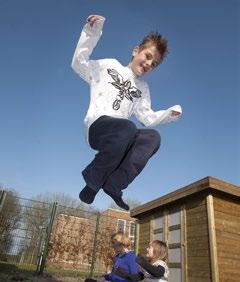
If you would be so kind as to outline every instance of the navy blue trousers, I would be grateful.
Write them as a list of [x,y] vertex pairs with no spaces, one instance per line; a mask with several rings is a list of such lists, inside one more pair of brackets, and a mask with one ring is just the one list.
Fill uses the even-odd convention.
[[126,119],[109,117],[110,116],[101,116],[89,127],[89,143],[92,149],[98,151],[93,160],[82,172],[85,181],[87,185],[97,192],[102,188],[117,196],[122,196],[122,190],[126,188],[142,170],[151,156],[159,149],[161,140],[158,131],[151,129],[137,129],[135,125],[132,121]]

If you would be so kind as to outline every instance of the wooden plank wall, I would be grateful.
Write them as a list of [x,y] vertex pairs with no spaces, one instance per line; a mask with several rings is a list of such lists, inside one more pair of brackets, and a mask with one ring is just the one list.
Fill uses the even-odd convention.
[[202,195],[202,196],[191,199],[186,202],[186,225],[187,247],[187,276],[188,282],[202,282],[211,281],[211,266],[209,244],[208,224],[207,211],[206,200],[206,196]]
[[139,225],[138,233],[139,231],[138,238],[138,254],[145,255],[146,253],[146,249],[148,246],[151,240],[151,217],[149,216],[147,217],[145,217],[139,220]]
[[216,237],[217,243],[217,253],[218,259],[219,277],[219,281],[224,282],[235,282],[240,281],[240,205],[239,201],[228,198],[223,196],[215,195],[213,199],[214,212],[215,216]]

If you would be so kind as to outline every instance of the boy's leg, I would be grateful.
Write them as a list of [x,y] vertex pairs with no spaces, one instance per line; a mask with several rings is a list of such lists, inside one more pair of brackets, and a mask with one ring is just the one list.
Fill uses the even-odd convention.
[[135,141],[131,146],[128,152],[118,168],[109,176],[103,187],[104,191],[112,191],[117,189],[118,193],[121,193],[121,190],[125,189],[143,169],[148,161],[155,152],[159,149],[161,140],[158,131],[151,129],[139,129],[135,137]]
[[[82,173],[87,185],[80,194],[80,199],[87,203],[92,203],[96,194],[106,181],[109,176],[119,165],[124,158],[126,152],[134,141],[135,136],[137,132],[137,129],[134,123],[128,120],[119,118],[114,118],[106,116],[102,116],[91,125],[89,131],[89,143],[94,150],[98,150],[98,152],[95,156],[94,160],[86,167]],[[111,196],[116,196],[121,199],[121,190],[118,194],[114,189],[107,193]]]

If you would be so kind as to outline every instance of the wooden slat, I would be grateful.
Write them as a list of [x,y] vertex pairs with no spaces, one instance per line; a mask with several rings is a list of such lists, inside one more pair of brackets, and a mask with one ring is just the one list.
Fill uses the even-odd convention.
[[199,214],[206,213],[206,204],[203,205],[194,207],[195,208],[186,208],[187,214],[190,215],[196,216],[194,215]]
[[169,244],[168,247],[169,249],[180,248],[181,247],[181,243],[171,243],[173,244]]
[[159,228],[154,230],[153,229],[153,234],[163,233],[163,228]]
[[207,236],[208,235],[208,231],[206,227],[207,226],[202,226],[202,229],[200,225],[191,226],[187,225],[187,229],[188,235],[187,234],[188,239],[191,238],[203,236]]
[[136,234],[135,239],[135,251],[138,255],[139,249],[139,242],[140,234],[139,230],[140,224],[139,226],[139,222],[137,219],[136,223],[136,227],[135,234]]
[[214,197],[214,210],[217,211],[223,212],[223,210],[225,214],[227,214],[239,217],[240,215],[240,205],[234,201],[230,201],[228,197],[227,199]]
[[211,281],[210,277],[204,278],[205,277],[201,275],[202,273],[202,272],[198,274],[198,277],[194,276],[193,277],[189,276],[188,279],[189,282],[211,282]]
[[150,241],[154,240],[153,239],[153,235],[155,234],[154,231],[154,216],[153,213],[150,217]]
[[196,257],[200,256],[204,257],[208,257],[210,256],[210,252],[208,248],[204,249],[200,248],[202,249],[197,248],[199,249],[195,249],[192,245],[192,247],[188,249],[188,256],[191,257]]
[[[231,233],[224,233],[225,236],[222,236],[218,238],[217,243],[220,249],[226,249],[230,247],[230,248],[232,247],[233,248],[237,246],[240,246],[240,235]],[[230,236],[226,236],[226,234],[234,235],[236,237]],[[240,247],[239,248],[235,248],[240,252]],[[222,232],[219,233],[222,234]]]
[[187,221],[186,223],[189,228],[189,226],[202,225],[200,224],[205,225],[203,224],[207,225],[206,224],[208,220],[207,221],[207,216],[205,216],[205,214],[201,217],[188,216],[188,212],[187,215]]
[[239,242],[239,234],[231,233],[227,231],[221,230],[216,229],[216,230],[217,239],[218,237],[220,241],[223,238],[230,240],[232,240],[236,242]]
[[181,206],[180,218],[181,230],[181,270],[182,268],[181,275],[181,281],[188,282],[187,267],[187,242],[186,223],[186,212],[185,205]]
[[197,196],[199,197],[195,197],[190,201],[186,201],[185,205],[186,209],[187,211],[188,209],[188,212],[192,210],[192,211],[196,210],[201,209],[204,207],[202,206],[206,206],[206,201],[205,196]]
[[206,257],[204,256],[200,257],[202,256],[197,256],[199,257],[191,257],[191,262],[192,266],[194,264],[200,268],[202,269],[204,268],[210,270],[209,263],[206,259]]
[[227,250],[218,250],[218,254],[219,258],[223,258],[232,260],[232,262],[237,261],[239,261],[240,263],[240,253],[237,249],[238,247],[239,249],[239,245],[235,247],[235,249],[233,248],[229,248],[227,252],[225,251]]
[[240,227],[238,223],[239,222],[233,222],[219,218],[216,218],[215,223],[216,221],[216,229],[219,230],[224,231],[230,233],[238,234],[239,237],[240,233]]
[[180,268],[181,270],[181,263],[168,263],[169,268]]
[[138,249],[138,253],[142,254],[143,256],[146,252],[146,249],[150,241],[150,227],[151,225],[150,218],[151,217],[139,220],[139,228]]
[[228,272],[226,273],[222,273],[221,276],[221,282],[239,282],[239,274],[237,273]]
[[221,219],[224,223],[224,221],[232,223],[236,225],[239,229],[240,231],[240,216],[238,216],[231,214],[226,213],[224,210],[220,211],[217,211],[215,208],[215,218],[217,219]]
[[[187,276],[194,278],[192,277],[201,278],[210,278],[211,276],[210,271],[205,271],[203,269],[202,271],[200,267],[197,271],[193,270],[189,270],[188,274],[190,274]],[[210,281],[212,280],[208,280],[206,281]]]
[[221,261],[221,263],[219,263],[219,270],[220,268],[222,272],[229,272],[229,271],[233,272],[238,273],[240,274],[239,261],[240,260],[236,261],[232,261],[231,259],[226,258],[226,259]]
[[169,227],[169,231],[179,230],[181,227],[181,225],[179,224],[175,225]]
[[212,281],[214,282],[218,282],[219,280],[218,260],[217,259],[217,246],[215,228],[214,210],[213,203],[213,197],[212,195],[208,195],[207,197],[207,201],[208,221],[209,236],[210,248],[211,265]]
[[163,214],[164,215],[163,218],[163,240],[166,242],[168,242],[168,215],[169,211],[167,210],[165,210]]

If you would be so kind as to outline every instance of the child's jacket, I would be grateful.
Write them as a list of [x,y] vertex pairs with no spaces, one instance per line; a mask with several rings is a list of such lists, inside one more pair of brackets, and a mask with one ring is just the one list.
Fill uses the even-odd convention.
[[109,281],[116,282],[129,282],[129,280],[127,280],[115,274],[114,272],[117,268],[121,268],[124,271],[130,274],[137,274],[138,272],[138,267],[136,262],[136,258],[135,254],[131,251],[123,254],[119,254],[114,257],[112,271],[111,273],[105,275],[104,278]]
[[86,127],[87,135],[88,137],[88,130],[91,124],[102,115],[107,115],[113,117],[129,119],[132,114],[134,113],[139,121],[146,126],[152,126],[162,123],[174,121],[179,117],[173,117],[169,114],[172,109],[181,113],[181,107],[178,105],[172,107],[168,109],[154,112],[151,108],[151,102],[148,84],[144,81],[137,78],[134,74],[131,69],[123,65],[115,59],[90,60],[89,58],[100,37],[101,37],[103,24],[105,19],[103,18],[95,22],[93,26],[88,23],[84,26],[73,57],[72,66],[76,73],[88,83],[90,87],[90,103],[88,111],[84,121]]

